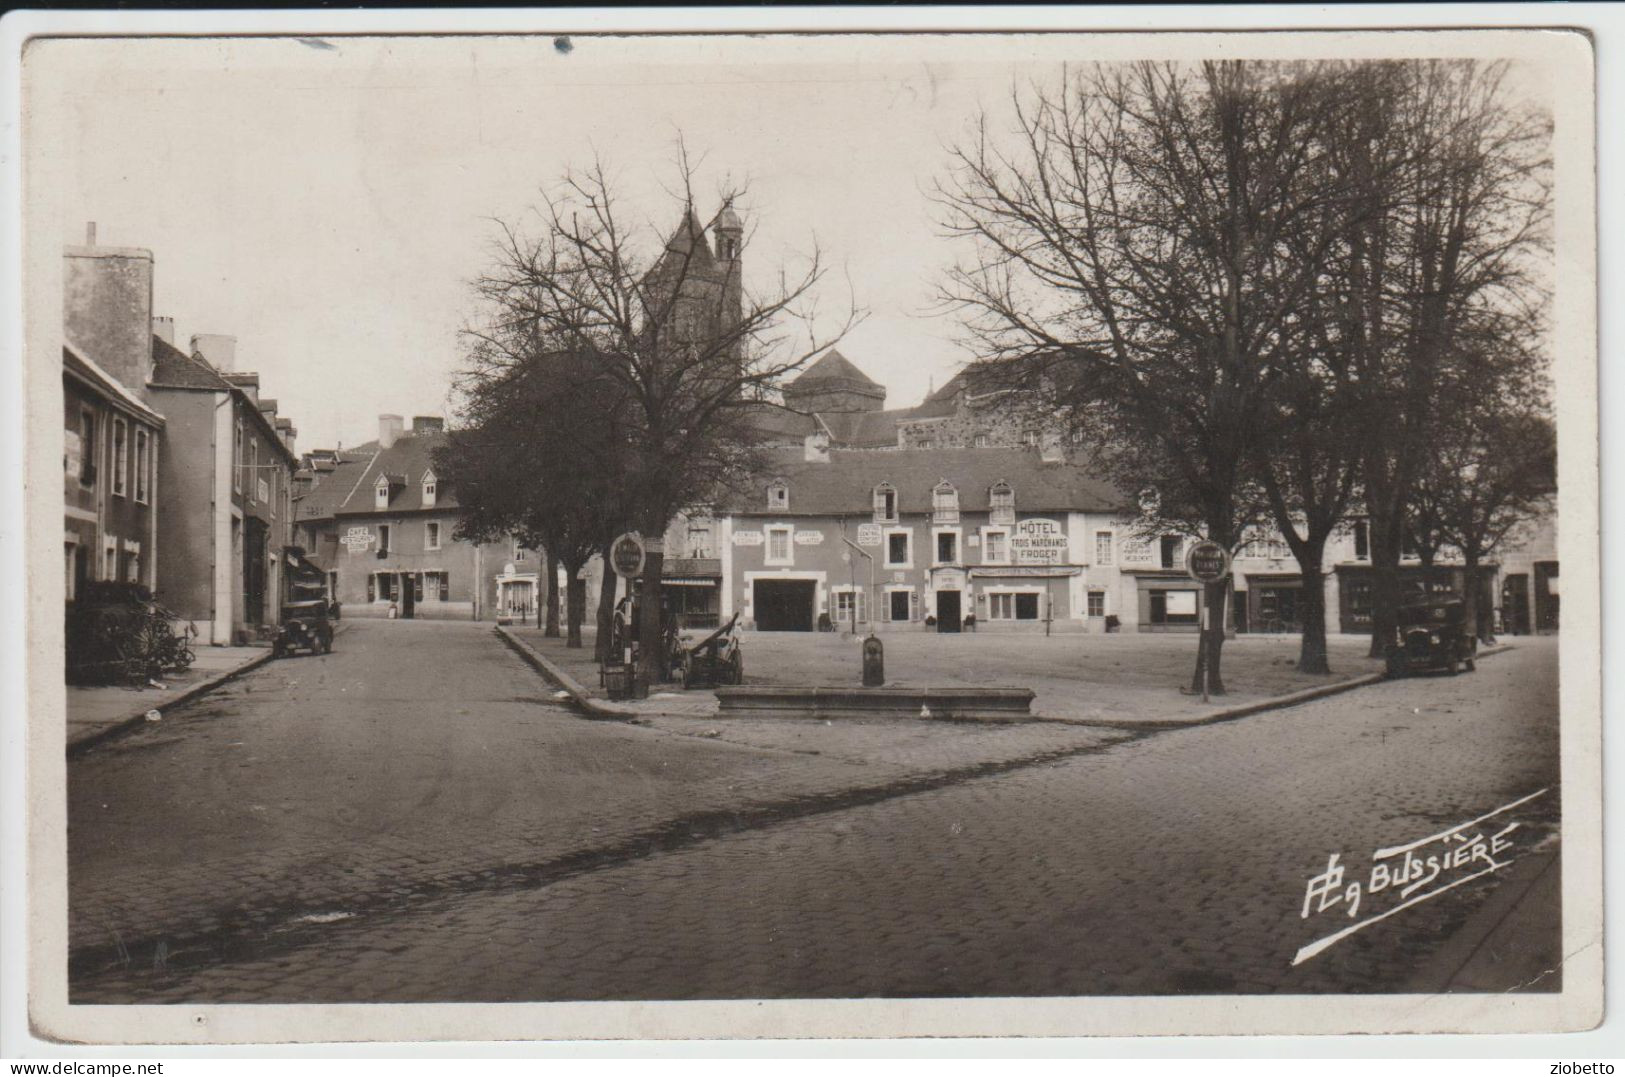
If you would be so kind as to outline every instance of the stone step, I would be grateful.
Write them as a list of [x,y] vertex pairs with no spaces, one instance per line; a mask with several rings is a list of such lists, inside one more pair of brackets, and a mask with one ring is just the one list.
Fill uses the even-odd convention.
[[721,716],[841,718],[845,717],[909,717],[965,721],[1021,721],[1030,718],[1034,691],[1024,688],[902,687],[869,688],[825,686],[731,686],[715,689]]

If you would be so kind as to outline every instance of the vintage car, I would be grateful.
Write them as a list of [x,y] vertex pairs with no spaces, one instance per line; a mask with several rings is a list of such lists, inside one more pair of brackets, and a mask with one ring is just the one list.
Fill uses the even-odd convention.
[[1464,603],[1457,598],[1403,604],[1396,611],[1395,639],[1388,646],[1386,658],[1388,675],[1401,676],[1418,671],[1439,670],[1455,675],[1463,666],[1469,671],[1476,669],[1477,638],[1466,626]]
[[329,618],[329,602],[325,599],[285,602],[282,612],[282,621],[273,645],[274,657],[282,658],[299,649],[306,649],[312,654],[326,654],[332,651],[333,626]]

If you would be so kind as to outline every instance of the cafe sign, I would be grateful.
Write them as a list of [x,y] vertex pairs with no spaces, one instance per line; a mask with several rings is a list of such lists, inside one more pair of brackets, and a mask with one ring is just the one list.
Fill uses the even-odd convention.
[[1067,560],[1068,541],[1063,526],[1056,520],[1040,518],[1024,519],[1016,524],[1009,543],[1016,564],[1064,564]]
[[341,540],[351,555],[365,553],[373,541],[373,535],[369,528],[362,526],[351,526]]

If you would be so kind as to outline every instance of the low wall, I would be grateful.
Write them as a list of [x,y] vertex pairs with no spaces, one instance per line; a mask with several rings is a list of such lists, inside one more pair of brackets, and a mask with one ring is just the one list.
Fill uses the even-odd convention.
[[721,716],[824,718],[873,716],[982,721],[1021,721],[1030,717],[1034,691],[1022,688],[867,688],[810,686],[732,686],[715,689]]

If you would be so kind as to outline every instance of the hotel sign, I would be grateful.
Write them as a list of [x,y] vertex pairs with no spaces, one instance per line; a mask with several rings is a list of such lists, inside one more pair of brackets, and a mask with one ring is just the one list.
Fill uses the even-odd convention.
[[1068,541],[1063,527],[1057,520],[1034,518],[1020,521],[1015,526],[1009,542],[1016,564],[1064,564],[1067,560]]

